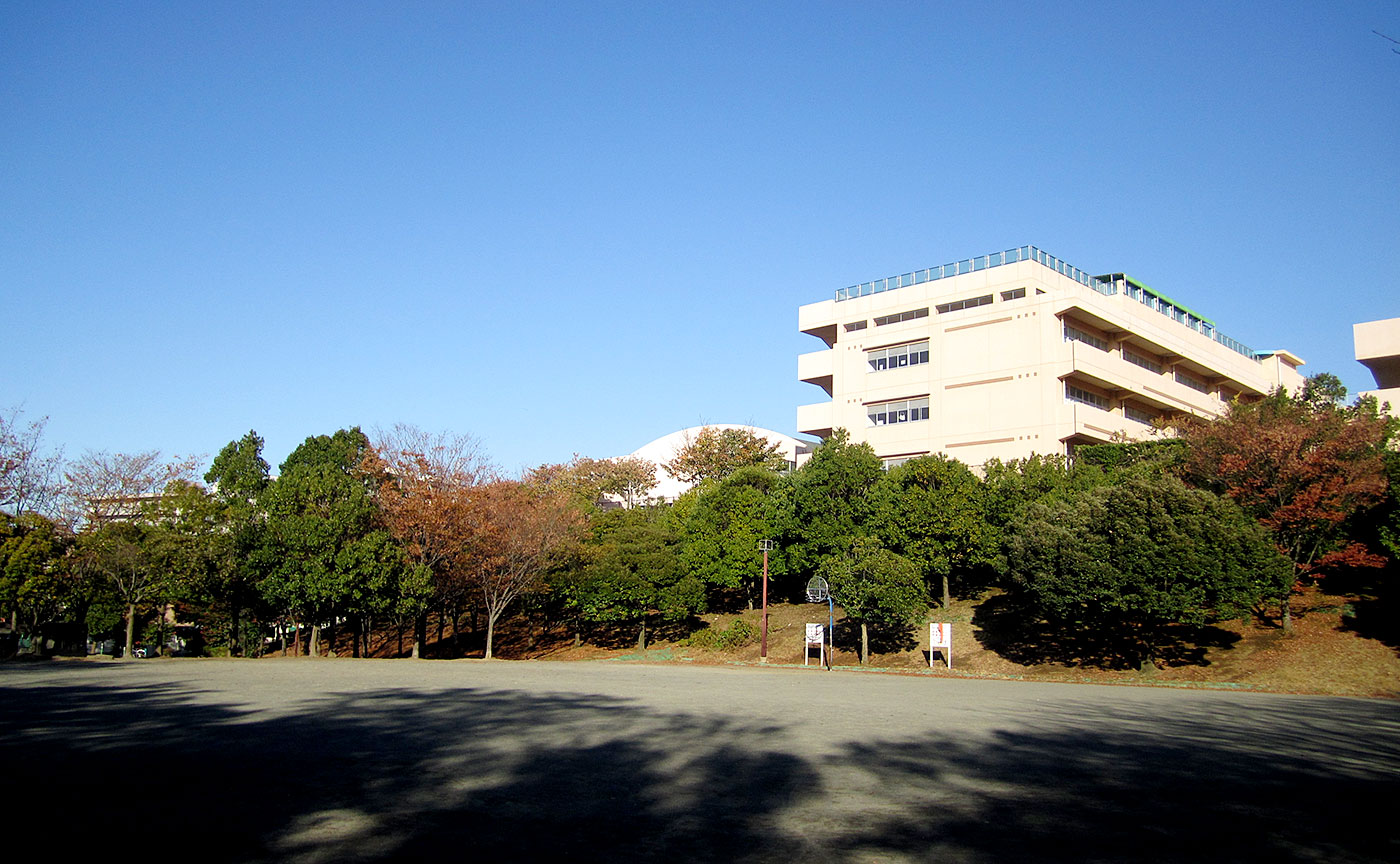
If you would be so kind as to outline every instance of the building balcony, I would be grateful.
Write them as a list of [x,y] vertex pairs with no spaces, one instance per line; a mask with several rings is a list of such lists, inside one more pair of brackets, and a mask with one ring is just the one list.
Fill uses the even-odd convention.
[[832,434],[833,426],[834,404],[830,401],[799,406],[797,412],[797,429],[800,434],[811,435],[824,439]]
[[798,355],[798,374],[799,380],[821,387],[829,396],[833,391],[834,350],[829,349]]
[[[1204,393],[1177,382],[1171,374],[1159,374],[1123,359],[1119,353],[1103,351],[1080,342],[1070,342],[1065,345],[1070,350],[1068,368],[1060,377],[1084,380],[1105,391],[1111,398],[1118,399],[1129,396],[1166,413],[1187,413],[1215,416],[1223,407],[1218,397],[1212,393]],[[1236,383],[1228,380],[1227,386]]]

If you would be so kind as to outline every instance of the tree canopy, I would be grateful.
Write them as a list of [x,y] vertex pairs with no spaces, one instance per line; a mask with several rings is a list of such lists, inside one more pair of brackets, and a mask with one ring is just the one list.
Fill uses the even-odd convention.
[[719,428],[707,426],[702,428],[693,439],[687,441],[672,460],[661,466],[669,475],[684,482],[693,484],[706,480],[721,480],[740,468],[754,466],[777,471],[786,467],[786,461],[780,450],[780,445],[747,428]]

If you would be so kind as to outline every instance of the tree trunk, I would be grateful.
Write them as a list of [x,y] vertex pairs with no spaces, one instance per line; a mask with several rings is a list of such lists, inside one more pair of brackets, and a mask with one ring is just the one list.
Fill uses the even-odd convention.
[[416,617],[414,623],[414,639],[411,654],[411,659],[419,659],[422,655],[425,648],[427,629],[427,614],[423,613]]
[[401,621],[397,625],[396,629],[397,637],[397,649],[395,657],[401,657],[403,654],[404,628]]
[[288,647],[287,640],[287,630],[285,622],[279,622],[278,626],[278,630],[280,638],[281,648],[281,653],[283,657],[287,656],[287,651]]
[[487,618],[486,641],[484,659],[493,659],[494,628],[496,621],[496,616],[488,613]]
[[301,645],[302,639],[302,628],[299,622],[296,625],[296,629],[294,638],[293,655],[294,657],[298,657],[302,655],[302,649]]
[[308,656],[315,657],[320,657],[320,624],[312,624],[308,649]]
[[1282,629],[1285,633],[1290,635],[1294,633],[1294,628],[1291,613],[1291,595],[1284,597],[1280,602],[1280,621]]
[[127,609],[125,636],[125,646],[123,654],[123,659],[131,659],[133,648],[134,614],[134,604],[128,604]]
[[229,654],[230,657],[240,656],[241,652],[241,647],[239,638],[240,608],[236,602],[231,605],[230,611]]
[[951,603],[949,577],[946,573],[942,577],[942,604],[945,611],[949,608]]
[[581,628],[576,628],[574,636],[573,645],[574,648],[579,648],[582,644],[582,629]]
[[351,636],[352,634],[352,658],[361,658],[361,641],[363,628],[362,619],[359,615],[353,617]]
[[869,648],[868,643],[868,624],[862,620],[861,625],[861,648],[860,661],[861,665],[866,665],[868,661]]
[[441,656],[441,646],[444,640],[445,620],[445,615],[440,609],[437,616],[437,643],[439,646],[439,656]]
[[642,651],[646,651],[647,639],[647,627],[645,617],[642,617],[638,642],[638,649]]

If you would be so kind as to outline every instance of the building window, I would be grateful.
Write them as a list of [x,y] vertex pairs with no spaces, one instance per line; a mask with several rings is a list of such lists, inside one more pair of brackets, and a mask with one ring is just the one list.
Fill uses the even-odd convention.
[[866,352],[870,372],[879,371],[929,363],[929,341],[921,342],[870,351]]
[[1065,398],[1069,401],[1090,405],[1108,411],[1110,406],[1108,399],[1098,394],[1086,390],[1066,382],[1065,389]]
[[1106,352],[1110,349],[1107,341],[1079,328],[1073,326],[1067,322],[1064,325],[1064,341],[1080,341]]
[[1161,364],[1145,356],[1124,348],[1123,353],[1123,359],[1130,363],[1137,365],[1158,375],[1162,374],[1163,368]]
[[902,312],[884,316],[878,316],[874,318],[875,326],[881,326],[919,318],[928,317],[929,313],[929,309],[925,306],[924,308]]
[[1156,419],[1156,415],[1129,403],[1125,402],[1123,406],[1125,415],[1130,419],[1142,424],[1151,425]]
[[959,300],[937,305],[936,309],[938,313],[942,314],[991,304],[993,301],[993,295],[989,294],[987,295]]
[[929,401],[927,397],[876,404],[866,406],[869,426],[882,426],[928,420],[929,416]]
[[1174,373],[1175,380],[1179,383],[1192,389],[1202,393],[1210,393],[1210,386],[1205,382],[1177,369]]
[[1024,298],[1026,295],[1026,289],[1024,287],[1016,289],[1001,292],[1000,296],[1002,301],[1007,301]]
[[844,329],[848,332],[859,331],[867,328],[867,322],[866,320],[859,321],[848,323],[844,325]]
[[882,467],[886,472],[910,461],[928,455],[925,453],[909,454],[882,458]]

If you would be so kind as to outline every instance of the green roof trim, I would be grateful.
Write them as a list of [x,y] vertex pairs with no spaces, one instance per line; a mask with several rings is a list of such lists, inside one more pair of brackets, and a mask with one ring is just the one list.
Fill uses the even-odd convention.
[[1215,322],[1192,309],[1155,290],[1138,280],[1124,274],[1124,280],[1147,293],[1191,315],[1213,327],[1217,326]]

